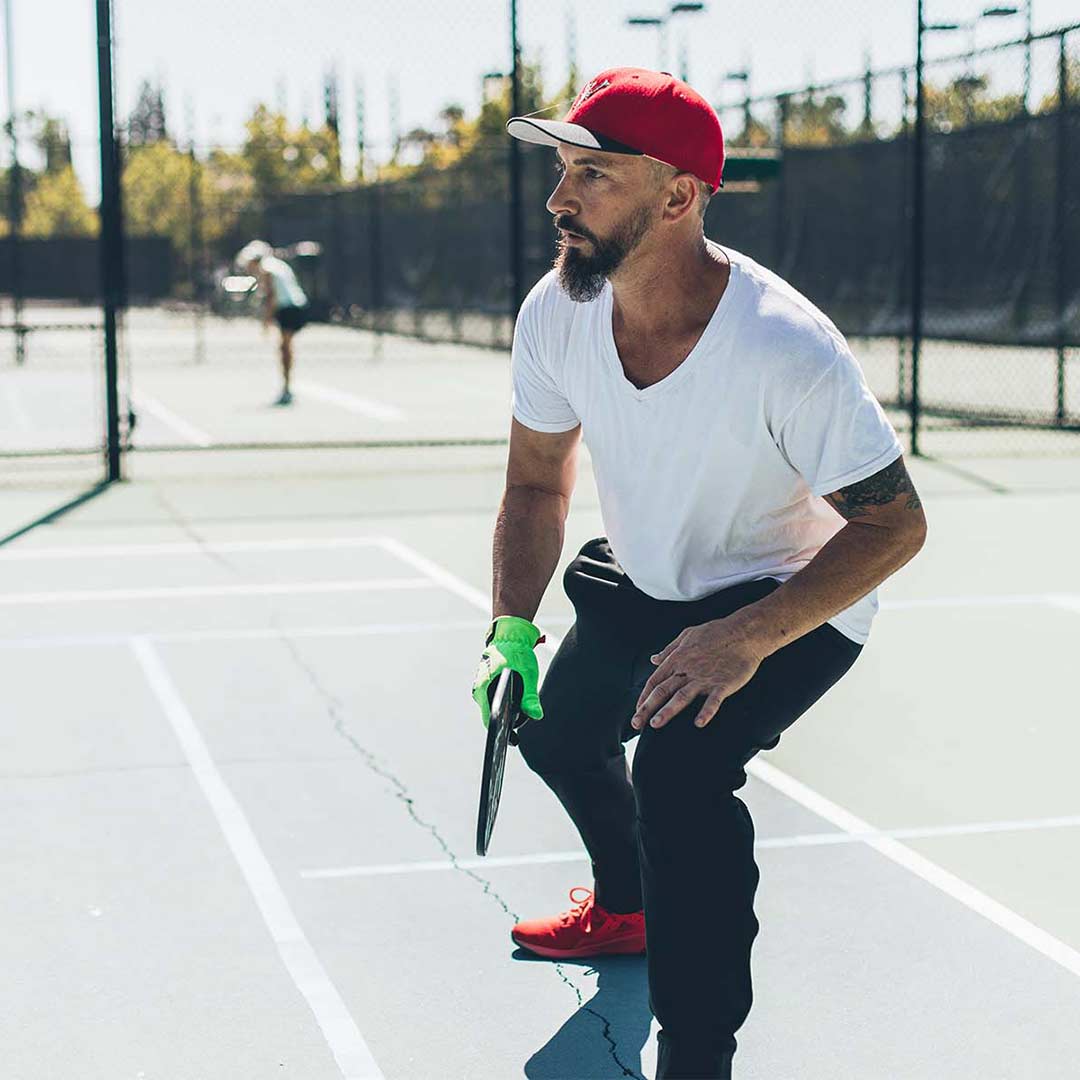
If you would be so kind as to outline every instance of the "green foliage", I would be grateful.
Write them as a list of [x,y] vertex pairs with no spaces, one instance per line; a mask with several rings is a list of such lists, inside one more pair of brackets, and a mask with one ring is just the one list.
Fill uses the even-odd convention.
[[[412,133],[402,142],[418,153],[416,162],[409,162],[405,156],[380,169],[379,180],[392,180],[454,168],[469,170],[470,184],[496,187],[504,183],[488,165],[495,156],[506,155],[508,146],[505,125],[511,114],[511,92],[508,81],[502,92],[483,102],[477,117],[467,120],[464,109],[457,105],[447,106],[440,115],[442,126],[437,132],[420,129]],[[540,64],[522,63],[518,105],[523,115],[543,110],[545,115],[558,116],[568,107],[563,88],[553,101],[545,102]]]
[[42,174],[36,181],[25,199],[22,229],[23,235],[40,237],[55,236],[85,236],[96,235],[98,228],[98,216],[87,204],[84,193],[72,166],[69,164],[64,168]]
[[290,128],[286,117],[259,104],[245,125],[246,137],[240,154],[246,171],[252,177],[256,194],[262,197],[272,197],[289,192],[340,183],[340,154],[337,137],[327,125],[315,131],[305,123],[295,128]]
[[811,90],[797,99],[790,96],[787,100],[783,142],[789,146],[825,146],[851,142],[851,135],[844,124],[844,114],[846,110],[846,100],[840,95],[829,94],[821,98],[815,91]]
[[72,166],[72,155],[70,135],[66,122],[61,119],[42,112],[31,114],[36,128],[33,138],[35,144],[45,161],[45,173],[56,174],[64,171]]
[[943,87],[930,83],[924,84],[924,106],[926,121],[929,128],[943,133],[972,124],[1004,121],[1022,113],[1023,99],[1020,92],[996,96],[989,93],[989,78],[984,75],[959,76]]
[[774,134],[750,113],[743,116],[743,129],[735,135],[727,139],[728,146],[745,147],[761,148],[773,145],[774,141]]
[[125,229],[133,235],[164,235],[171,239],[176,250],[189,257],[192,240],[193,212],[199,216],[196,224],[204,242],[211,244],[226,234],[251,202],[254,192],[254,183],[242,154],[214,151],[206,161],[197,160],[165,140],[130,149],[123,174]]
[[[1080,56],[1074,54],[1066,56],[1066,101],[1071,105],[1080,104]],[[1059,94],[1056,84],[1054,90],[1045,96],[1035,109],[1036,112],[1043,113],[1057,111]]]

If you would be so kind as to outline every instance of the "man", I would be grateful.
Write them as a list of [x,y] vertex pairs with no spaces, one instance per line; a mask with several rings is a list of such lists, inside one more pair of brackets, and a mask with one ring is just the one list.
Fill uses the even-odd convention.
[[279,356],[283,380],[283,391],[274,404],[278,406],[286,406],[292,403],[291,378],[293,363],[293,337],[308,321],[308,300],[293,270],[286,261],[275,256],[270,245],[262,240],[252,240],[239,254],[236,261],[247,273],[256,278],[258,292],[262,299],[264,328],[276,321],[280,332]]
[[[851,667],[868,637],[878,584],[913,557],[925,541],[925,521],[897,439],[839,331],[806,298],[749,258],[704,238],[703,209],[722,181],[724,150],[719,120],[700,94],[668,75],[624,67],[603,72],[582,90],[564,121],[512,118],[511,136],[556,147],[560,178],[547,203],[560,237],[556,267],[530,292],[517,318],[513,350],[513,413],[506,486],[494,532],[493,621],[473,692],[487,723],[492,680],[508,665],[525,679],[524,711],[537,719],[520,730],[520,751],[569,812],[591,857],[595,889],[572,893],[573,909],[512,928],[517,945],[552,959],[647,951],[651,1007],[660,1024],[658,1078],[730,1077],[736,1034],[751,1006],[750,949],[757,931],[752,821],[735,791],[746,783],[745,767]],[[589,445],[607,537],[588,542],[564,575],[576,615],[538,694],[535,613],[560,556],[581,438]],[[640,733],[631,779],[622,743]]]

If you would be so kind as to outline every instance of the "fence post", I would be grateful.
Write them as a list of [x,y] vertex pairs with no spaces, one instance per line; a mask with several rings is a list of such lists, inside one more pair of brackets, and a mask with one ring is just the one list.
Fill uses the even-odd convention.
[[925,142],[923,37],[924,33],[924,0],[917,0],[917,40],[915,74],[915,115],[913,149],[913,183],[911,229],[911,375],[909,409],[911,450],[912,456],[919,456],[920,392],[919,380],[922,337],[923,303],[923,264],[925,179],[924,170]]
[[371,283],[370,303],[373,315],[372,329],[378,332],[382,331],[383,286],[382,275],[381,232],[381,182],[377,180],[368,187],[369,197],[368,209],[369,213],[369,271]]
[[16,352],[16,363],[22,365],[25,361],[25,331],[22,325],[22,303],[23,297],[21,232],[23,212],[23,183],[22,170],[19,158],[15,97],[14,55],[12,18],[12,5],[15,0],[4,0],[4,22],[7,81],[8,115],[6,126],[10,141],[11,161],[8,177],[8,190],[9,238],[11,257],[13,320],[15,326]]
[[119,161],[114,116],[114,92],[112,62],[111,0],[96,0],[101,190],[101,222],[100,245],[102,280],[105,359],[106,443],[107,481],[112,482],[122,479],[118,387],[117,314],[123,303],[123,247]]
[[[518,139],[511,138],[509,147],[510,157],[509,192],[510,214],[510,318],[515,319],[523,297],[523,258],[521,147]],[[520,48],[518,38],[517,0],[510,0],[511,58],[511,96],[510,107],[512,116],[521,115],[521,79]]]
[[902,145],[904,154],[900,174],[900,216],[897,224],[901,235],[899,275],[898,276],[896,317],[897,321],[897,405],[902,408],[907,406],[907,335],[902,324],[903,310],[908,301],[907,295],[910,284],[910,230],[907,226],[910,207],[910,187],[911,167],[910,156],[912,143],[911,120],[911,106],[913,102],[909,79],[910,69],[904,67],[900,73],[902,102]]
[[1059,35],[1058,76],[1058,105],[1056,129],[1054,230],[1055,278],[1055,317],[1057,346],[1056,365],[1056,402],[1055,417],[1058,424],[1064,424],[1066,415],[1066,297],[1067,252],[1065,238],[1068,183],[1067,138],[1067,120],[1069,103],[1068,62],[1065,32]]
[[[778,273],[783,271],[781,261],[787,231],[786,212],[786,185],[787,167],[781,169],[773,183],[775,195],[774,251],[772,264]],[[790,94],[781,94],[776,99],[777,128],[776,133],[777,147],[783,157],[786,140],[790,106]]]
[[205,313],[205,291],[204,287],[205,261],[203,254],[203,218],[201,196],[201,166],[198,159],[193,137],[189,149],[189,281],[195,314],[195,346],[194,363],[202,364],[206,358]]

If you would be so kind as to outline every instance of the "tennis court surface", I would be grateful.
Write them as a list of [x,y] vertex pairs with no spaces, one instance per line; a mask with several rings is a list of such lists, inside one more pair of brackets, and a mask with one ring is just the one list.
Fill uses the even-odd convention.
[[[4,893],[3,1076],[14,1078],[387,1078],[391,1080],[651,1077],[655,1060],[643,959],[553,965],[518,953],[507,935],[514,919],[565,909],[570,887],[589,883],[588,862],[558,803],[512,752],[490,857],[472,855],[483,732],[468,691],[488,615],[489,545],[505,452],[503,447],[134,455],[129,480],[0,549]],[[851,674],[754,764],[744,796],[757,822],[760,869],[755,1009],[741,1033],[735,1074],[743,1080],[1050,1080],[1074,1076],[1080,1053],[1080,803],[1075,655],[1080,633],[1080,578],[1074,554],[1080,495],[1075,459],[982,459],[954,468],[916,461],[911,469],[926,503],[932,534],[920,558],[886,585],[873,639]],[[562,560],[602,529],[586,461]],[[571,612],[556,585],[537,619],[556,638]],[[688,897],[686,918],[709,921]]]

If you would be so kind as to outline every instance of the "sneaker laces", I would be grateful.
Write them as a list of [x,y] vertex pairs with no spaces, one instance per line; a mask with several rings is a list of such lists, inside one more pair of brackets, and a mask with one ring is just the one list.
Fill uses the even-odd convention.
[[[592,928],[592,914],[594,910],[594,892],[584,887],[573,887],[569,893],[569,897],[574,907],[560,915],[560,923],[566,927],[579,922],[586,932],[590,932]],[[579,899],[574,894],[583,893],[583,897]]]

